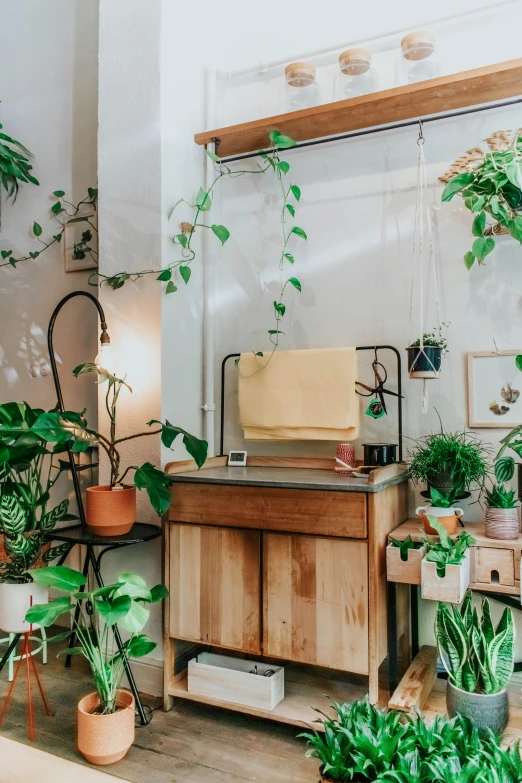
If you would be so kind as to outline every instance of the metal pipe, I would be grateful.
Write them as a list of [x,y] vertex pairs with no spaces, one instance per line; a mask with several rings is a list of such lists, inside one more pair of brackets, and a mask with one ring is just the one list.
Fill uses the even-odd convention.
[[[452,112],[407,120],[393,124],[383,125],[363,130],[328,136],[297,143],[293,146],[285,149],[285,154],[290,151],[304,148],[373,134],[413,126],[418,126],[419,122],[423,124],[435,121],[454,118],[488,110],[502,108],[522,103],[522,96],[500,102],[488,104]],[[274,148],[265,149],[239,155],[219,158],[221,163],[228,163],[257,157],[262,152],[268,153]]]

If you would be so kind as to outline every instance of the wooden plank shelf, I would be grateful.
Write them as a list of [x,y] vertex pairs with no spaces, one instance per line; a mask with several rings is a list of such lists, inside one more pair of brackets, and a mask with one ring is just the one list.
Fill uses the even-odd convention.
[[200,145],[211,144],[214,139],[220,140],[217,153],[221,158],[250,152],[270,146],[269,133],[276,130],[300,142],[447,112],[515,97],[522,94],[522,58],[513,60],[382,91],[368,95],[325,104],[311,108],[195,134],[195,142]]

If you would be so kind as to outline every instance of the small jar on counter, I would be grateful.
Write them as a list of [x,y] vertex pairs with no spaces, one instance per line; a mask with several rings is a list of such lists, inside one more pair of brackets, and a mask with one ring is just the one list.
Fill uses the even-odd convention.
[[439,66],[435,51],[435,36],[427,31],[418,31],[407,34],[401,41],[401,53],[400,70],[398,82],[402,85],[414,83],[429,79],[436,78],[439,74]]
[[376,73],[371,67],[372,56],[370,51],[362,48],[355,48],[344,51],[339,57],[339,72],[334,91],[334,100],[341,100],[369,94],[378,90],[378,78]]
[[283,107],[283,111],[289,112],[314,107],[322,102],[321,90],[316,81],[316,69],[314,65],[304,62],[295,62],[286,66],[285,71],[285,81]]

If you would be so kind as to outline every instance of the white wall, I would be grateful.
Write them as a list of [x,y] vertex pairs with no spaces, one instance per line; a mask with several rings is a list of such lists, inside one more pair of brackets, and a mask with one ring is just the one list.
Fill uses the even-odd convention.
[[[57,231],[48,214],[53,190],[64,189],[69,197],[80,200],[89,186],[96,187],[97,169],[96,139],[97,125],[97,42],[98,10],[96,2],[85,3],[80,0],[21,0],[15,4],[4,4],[2,48],[4,66],[0,70],[0,118],[4,132],[21,141],[34,153],[34,173],[41,186],[24,185],[15,204],[2,197],[2,228],[0,232],[0,249],[12,249],[18,255],[37,248],[30,229],[35,220],[42,225],[44,239]],[[55,246],[34,261],[25,262],[15,269],[5,267],[0,269],[0,293],[2,328],[0,340],[0,400],[25,401],[34,406],[50,408],[57,402],[51,375],[32,377],[30,367],[48,359],[46,336],[50,315],[61,297],[74,289],[87,289],[88,272],[65,273],[62,246]],[[92,422],[96,417],[96,391],[86,378],[74,381],[70,370],[80,362],[93,359],[97,349],[97,319],[93,305],[76,299],[62,313],[55,329],[55,343],[66,406],[76,411],[86,407]],[[67,491],[65,480],[59,491]]]
[[[167,226],[166,212],[180,197],[193,198],[202,180],[202,151],[192,143],[193,134],[204,127],[204,67],[230,68],[288,55],[289,61],[304,52],[401,29],[408,30],[428,25],[435,15],[434,7],[411,2],[368,4],[354,9],[335,0],[297,10],[292,4],[280,5],[276,16],[266,13],[252,19],[238,0],[224,0],[219,6],[194,4],[183,7],[182,34],[178,4],[165,0],[144,5],[136,0],[101,0],[100,75],[100,159],[102,262],[106,270],[153,268],[174,259],[169,237],[190,213],[182,209]],[[415,131],[405,130],[288,155],[294,180],[304,188],[298,222],[309,232],[309,242],[300,246],[295,272],[303,284],[303,295],[295,295],[285,322],[288,348],[391,341],[401,349],[406,343],[416,155]],[[464,351],[492,347],[493,336],[502,348],[520,346],[522,334],[515,320],[522,282],[517,247],[507,241],[486,268],[467,274],[461,259],[470,242],[470,221],[455,202],[438,213],[441,259],[444,270],[444,299],[451,322],[451,356],[431,394],[431,413],[421,416],[418,383],[407,381],[405,432],[413,438],[437,425],[432,406],[439,408],[448,429],[465,426]],[[261,336],[269,326],[277,245],[273,241],[276,211],[270,178],[245,179],[224,184],[213,220],[227,224],[233,234],[223,251],[212,250],[217,280],[216,383],[220,358],[230,351],[263,347]],[[136,333],[136,322],[149,336],[147,351],[161,399],[162,416],[197,433],[201,432],[202,294],[201,262],[195,262],[189,286],[178,281],[179,291],[160,300],[148,282],[101,294],[122,339],[125,327]],[[451,121],[425,128],[431,196],[437,203],[441,188],[433,183],[451,160],[495,129],[517,125],[516,111],[500,110],[485,116]],[[141,571],[151,582],[160,578],[160,550],[149,549],[140,564]],[[477,3],[440,1],[435,13],[439,17],[476,9]],[[137,387],[134,398],[136,407],[153,412],[160,405],[159,397]],[[393,415],[386,422],[368,427],[368,438],[383,438],[384,426],[393,424]],[[457,40],[474,46],[469,25]],[[508,17],[520,12],[520,3],[509,6]],[[239,114],[248,108],[242,97],[236,102]],[[502,46],[489,60],[504,60]],[[231,437],[241,437],[231,418]],[[175,456],[186,456],[181,446]],[[163,463],[173,457],[163,452]],[[323,444],[316,451],[329,453]],[[248,100],[256,102],[255,89]]]

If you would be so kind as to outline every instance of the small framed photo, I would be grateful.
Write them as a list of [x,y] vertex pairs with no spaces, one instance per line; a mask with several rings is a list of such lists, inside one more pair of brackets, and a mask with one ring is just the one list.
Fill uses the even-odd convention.
[[522,423],[522,374],[516,366],[515,358],[521,351],[504,351],[500,352],[468,352],[468,426],[474,428],[503,428],[510,429]]
[[95,211],[88,211],[66,221],[64,228],[64,259],[66,272],[72,272],[95,269],[98,267],[98,234],[95,221]]
[[242,451],[234,450],[229,452],[228,462],[228,466],[238,467],[242,467],[246,466],[247,462],[247,451]]

